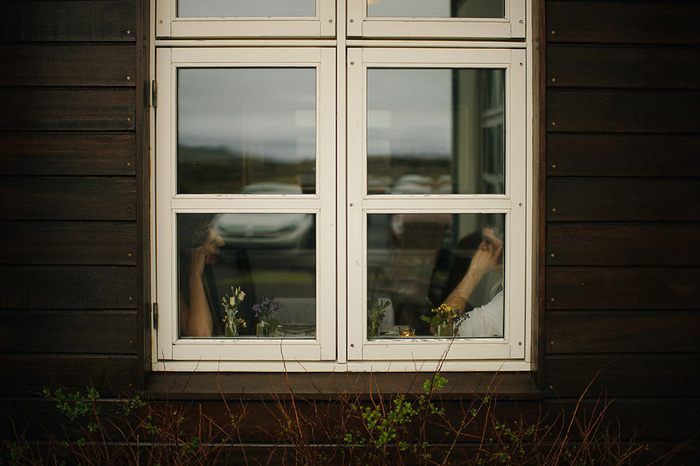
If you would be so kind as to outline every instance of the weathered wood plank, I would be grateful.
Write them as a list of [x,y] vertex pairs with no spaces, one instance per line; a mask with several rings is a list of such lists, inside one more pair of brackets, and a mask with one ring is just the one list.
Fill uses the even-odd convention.
[[15,353],[89,353],[112,354],[136,354],[136,346],[137,318],[135,310],[121,311],[39,311],[30,310],[13,311],[0,311],[0,352]]
[[0,280],[3,290],[0,294],[0,308],[13,309],[136,309],[139,288],[138,269],[134,267],[64,266],[0,266]]
[[546,313],[546,352],[550,354],[589,353],[638,353],[661,352],[700,352],[700,309],[689,311],[551,311]]
[[0,219],[77,220],[135,220],[136,192],[136,184],[134,178],[85,178],[51,177],[41,178],[5,177],[0,183],[0,197],[4,201],[0,206]]
[[691,222],[675,223],[627,223],[621,222],[597,223],[550,223],[547,227],[547,248],[546,253],[548,265],[700,265],[700,249],[697,244],[700,233],[700,224]]
[[697,286],[700,281],[700,268],[671,267],[548,267],[546,275],[546,302],[549,309],[698,309],[700,304],[698,297]]
[[73,0],[3,0],[0,4],[0,41],[14,42],[19,41],[68,41],[75,42],[98,41],[132,42],[136,40],[136,29],[138,11],[135,0],[93,0],[89,1]]
[[608,134],[550,133],[547,137],[547,176],[700,176],[700,135],[638,134]]
[[130,131],[135,129],[135,92],[133,88],[76,89],[70,88],[0,88],[0,107],[4,108],[4,112],[0,115],[0,131],[30,130],[49,131],[68,131],[72,130],[93,131]]
[[137,237],[137,228],[135,223],[94,222],[30,222],[0,221],[0,263],[9,264],[84,265],[136,265]]
[[694,47],[620,47],[551,45],[547,49],[547,86],[552,87],[583,87],[677,89],[698,89],[700,85],[697,77],[700,73],[700,55]]
[[700,44],[700,32],[696,26],[696,18],[700,16],[700,5],[690,2],[674,8],[663,2],[653,3],[643,2],[547,1],[546,6],[546,18],[547,22],[546,35],[548,42],[635,44]]
[[0,354],[0,369],[4,376],[4,383],[0,385],[0,393],[6,395],[25,395],[41,393],[44,388],[56,388],[63,387],[69,390],[79,390],[84,393],[87,386],[94,386],[102,396],[116,395],[136,385],[136,357],[127,355],[44,355]]
[[697,108],[700,108],[700,91],[688,90],[682,91],[620,90],[556,90],[550,89],[547,93],[547,124],[549,132],[621,132],[644,133],[698,133]]
[[136,83],[136,47],[132,45],[98,45],[94,44],[70,45],[55,45],[13,44],[11,45],[0,45],[0,62],[4,63],[0,70],[0,86],[115,86],[133,87]]
[[[680,397],[686,396],[695,397],[700,390],[700,354],[621,355],[553,355],[545,357],[545,382],[551,396],[578,397],[583,393],[589,383],[595,379],[586,395],[596,398],[604,388],[608,398],[629,396],[636,397],[665,397],[669,396]],[[647,422],[652,422],[653,418],[649,417]]]
[[12,132],[8,133],[0,133],[0,173],[7,175],[88,175],[125,175],[130,176],[135,174],[136,138],[134,133],[49,133],[27,132]]
[[[425,373],[367,373],[363,372],[349,373],[218,373],[172,373],[154,373],[149,380],[148,392],[156,397],[167,397],[172,400],[179,399],[214,399],[223,393],[227,398],[245,398],[273,400],[275,396],[286,397],[290,390],[306,399],[328,399],[329,394],[341,393],[367,399],[371,393],[386,397],[398,393],[423,394],[423,384],[430,376]],[[491,392],[497,393],[500,399],[538,399],[542,396],[529,373],[463,372],[450,374],[446,385],[440,392],[445,399],[453,398],[466,399]]]
[[696,178],[576,178],[552,177],[547,180],[547,221],[700,221],[700,209],[695,208],[695,200],[700,190],[700,180]]

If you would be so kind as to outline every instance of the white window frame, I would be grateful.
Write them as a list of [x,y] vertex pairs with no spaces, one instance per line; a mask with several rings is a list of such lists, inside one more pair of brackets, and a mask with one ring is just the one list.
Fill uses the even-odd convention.
[[157,0],[156,11],[156,35],[160,38],[197,38],[201,37],[214,38],[265,37],[331,37],[335,35],[336,25],[335,0],[316,0],[316,15],[311,17],[177,17],[177,0]]
[[[166,360],[247,361],[279,361],[283,358],[300,361],[334,360],[336,353],[335,343],[336,327],[335,314],[321,311],[335,306],[335,227],[335,48],[164,48],[155,51],[159,91],[156,113],[156,179],[156,211],[157,225],[156,260],[157,301],[164,312],[160,313],[157,350],[157,357]],[[195,194],[178,194],[176,185],[177,127],[177,69],[226,67],[316,68],[316,139],[316,193],[295,195]],[[190,213],[266,213],[310,213],[316,215],[316,335],[314,339],[269,339],[179,338],[177,317],[178,299],[178,282],[176,258],[177,244],[176,215]]]
[[525,37],[525,24],[526,4],[525,0],[505,0],[505,18],[439,18],[367,17],[367,0],[357,0],[348,2],[348,9],[347,28],[349,37],[376,38],[427,38],[512,39]]
[[[363,292],[349,293],[349,322],[366,322],[367,284],[367,254],[366,227],[367,215],[382,213],[492,213],[505,214],[506,219],[504,336],[500,338],[463,338],[367,339],[367,326],[352,325],[348,327],[349,344],[348,359],[380,361],[403,360],[498,360],[521,359],[525,358],[525,254],[527,242],[526,205],[527,184],[525,177],[514,175],[526,173],[527,145],[525,113],[526,109],[525,50],[509,49],[429,49],[351,48],[348,53],[348,95],[357,96],[348,103],[348,151],[350,163],[349,184],[349,256],[356,259],[349,264],[349,287]],[[506,188],[504,194],[459,195],[455,194],[367,195],[366,134],[367,70],[371,68],[424,68],[465,69],[484,68],[505,70],[505,162]]]
[[[158,105],[152,107],[152,206],[153,296],[159,310],[159,322],[152,339],[153,371],[409,371],[422,370],[527,371],[532,369],[532,320],[533,138],[531,122],[533,113],[532,38],[526,35],[526,27],[531,27],[531,0],[506,0],[506,19],[365,18],[366,0],[317,0],[316,18],[175,18],[175,0],[150,0],[154,14],[152,74],[157,82]],[[365,70],[374,65],[404,67],[478,67],[506,69],[506,193],[501,195],[438,195],[402,198],[394,196],[367,196],[364,164]],[[317,195],[177,195],[176,190],[176,124],[175,79],[177,67],[283,66],[317,66]],[[317,214],[317,335],[315,340],[246,339],[190,339],[177,337],[176,213],[230,213],[289,212]],[[366,214],[400,212],[426,213],[506,213],[506,301],[505,334],[503,338],[455,339],[420,338],[415,341],[366,340]]]

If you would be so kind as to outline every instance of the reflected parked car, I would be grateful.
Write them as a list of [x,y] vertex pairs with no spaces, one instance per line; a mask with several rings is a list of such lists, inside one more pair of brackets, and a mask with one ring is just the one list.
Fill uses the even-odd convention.
[[[303,213],[237,213],[233,214],[219,214],[216,223],[221,237],[226,243],[226,247],[241,249],[297,249],[307,247],[313,247],[315,235],[315,220],[313,214]],[[242,190],[240,194],[302,194],[301,186],[295,184],[271,182],[262,182],[248,185]]]

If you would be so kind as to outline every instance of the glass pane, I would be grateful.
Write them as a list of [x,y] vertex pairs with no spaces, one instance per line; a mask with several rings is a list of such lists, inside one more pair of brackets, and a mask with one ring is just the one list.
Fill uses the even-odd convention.
[[178,0],[178,17],[185,17],[307,17],[316,15],[316,0],[234,0]]
[[316,72],[314,68],[199,68],[178,70],[178,193],[315,193],[316,127]]
[[[367,338],[443,337],[503,337],[504,307],[504,214],[403,214],[371,214],[367,216],[367,296]],[[449,312],[442,304],[454,310],[452,319]]]
[[367,0],[367,16],[374,17],[414,17],[437,18],[505,18],[505,0],[497,0]]
[[477,194],[504,193],[505,69],[369,69],[367,77],[367,164],[368,194]]
[[311,214],[293,213],[255,214],[177,214],[179,297],[179,333],[181,337],[294,338],[315,338],[316,314],[315,216]]

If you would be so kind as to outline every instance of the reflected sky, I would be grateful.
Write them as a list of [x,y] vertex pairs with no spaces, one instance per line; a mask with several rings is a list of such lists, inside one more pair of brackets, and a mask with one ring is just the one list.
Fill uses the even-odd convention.
[[367,78],[368,84],[367,97],[368,101],[367,142],[367,152],[370,157],[391,154],[405,154],[443,158],[450,157],[452,148],[452,70],[418,69],[369,69]]
[[316,104],[316,70],[312,68],[211,68],[207,69],[180,69],[178,76],[178,146],[182,146],[217,149],[224,148],[230,152],[250,155],[263,154],[267,157],[290,162],[314,160],[316,148],[315,108]]

